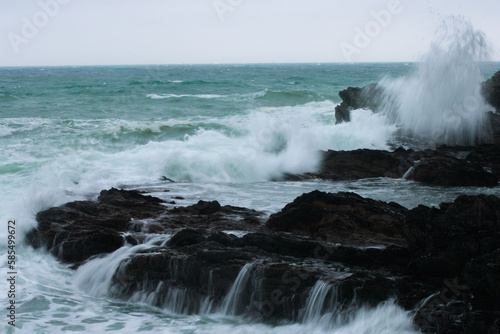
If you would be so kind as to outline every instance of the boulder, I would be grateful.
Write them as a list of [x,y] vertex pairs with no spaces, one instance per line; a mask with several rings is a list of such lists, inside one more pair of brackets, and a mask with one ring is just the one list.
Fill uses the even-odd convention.
[[349,87],[346,89],[339,92],[339,95],[342,101],[335,109],[336,124],[350,121],[350,114],[351,110],[365,108],[371,109],[373,111],[377,111],[381,104],[384,92],[382,86],[372,83],[361,88],[355,87]]
[[474,258],[466,265],[464,272],[464,277],[467,283],[469,283],[474,289],[476,293],[481,299],[486,301],[487,306],[500,308],[500,249],[499,249],[491,253]]
[[309,236],[318,240],[324,240],[343,244],[364,246],[371,245],[404,245],[403,228],[404,215],[406,209],[395,203],[387,203],[364,198],[354,193],[340,193],[334,194],[314,191],[296,198],[292,203],[287,205],[278,213],[271,215],[266,224],[268,228],[279,231],[291,232],[295,234]]
[[500,111],[500,71],[494,74],[490,79],[483,83],[482,88],[482,92],[485,99],[488,103],[495,107],[497,111]]
[[358,149],[351,151],[334,151],[330,150],[323,153],[322,163],[318,172],[314,173],[314,176],[323,179],[338,181],[339,180],[355,180],[367,178],[385,177],[396,178],[401,178],[413,164],[407,158],[408,152],[402,149],[395,153],[381,150]]
[[451,203],[442,203],[439,208],[430,208],[423,205],[406,212],[405,233],[407,243],[412,259],[412,266],[416,274],[431,277],[455,277],[461,275],[465,266],[471,259],[492,253],[500,247],[500,198],[492,195],[480,195],[476,196],[461,196]]
[[27,239],[34,247],[44,247],[57,257],[66,262],[77,262],[85,260],[92,256],[112,252],[124,245],[125,240],[122,233],[128,230],[129,224],[132,218],[144,219],[156,216],[166,209],[158,198],[142,195],[136,191],[127,191],[113,189],[101,191],[97,202],[89,201],[80,201],[68,203],[60,207],[53,208],[37,213],[38,228],[28,235]]
[[417,162],[411,173],[409,173],[408,178],[413,180],[432,185],[445,186],[466,186],[489,187],[493,187],[498,185],[498,177],[480,166],[469,161],[448,156],[437,156],[425,158]]

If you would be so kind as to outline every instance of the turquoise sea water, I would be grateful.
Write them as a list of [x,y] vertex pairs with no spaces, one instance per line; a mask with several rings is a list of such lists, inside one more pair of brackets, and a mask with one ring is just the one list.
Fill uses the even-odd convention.
[[[351,319],[339,322],[264,324],[248,319],[216,313],[188,316],[142,304],[112,299],[105,295],[94,295],[75,282],[75,273],[49,255],[22,244],[23,235],[36,224],[34,216],[38,211],[73,200],[95,198],[100,190],[112,187],[147,190],[164,199],[182,195],[176,205],[189,205],[201,199],[252,208],[269,214],[277,211],[300,194],[317,189],[330,192],[351,191],[376,199],[398,202],[410,208],[420,204],[432,205],[451,200],[463,193],[489,193],[500,195],[500,189],[444,188],[423,186],[407,180],[374,179],[351,182],[331,182],[323,181],[289,182],[273,181],[283,174],[313,171],[319,162],[317,151],[326,149],[347,150],[361,148],[388,149],[399,126],[382,115],[366,110],[354,111],[351,123],[335,125],[334,107],[340,102],[338,92],[348,87],[408,76],[415,71],[416,64],[389,64],[168,65],[164,66],[0,68],[0,222],[0,263],[7,272],[7,220],[17,220],[18,294],[17,331],[24,333],[52,333],[78,331],[99,333],[107,331],[125,333],[221,333],[230,331],[238,333],[392,333],[413,332],[408,314],[389,303],[372,310],[362,309]],[[482,79],[487,79],[500,68],[498,63],[481,64]],[[5,280],[0,286],[0,303],[5,304],[7,287]],[[2,318],[0,331],[13,331]],[[177,183],[161,181],[164,175]]]

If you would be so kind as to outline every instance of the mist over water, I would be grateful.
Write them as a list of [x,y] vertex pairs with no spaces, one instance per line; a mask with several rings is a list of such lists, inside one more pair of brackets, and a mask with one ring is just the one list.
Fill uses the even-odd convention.
[[385,78],[380,82],[386,89],[382,110],[392,122],[400,127],[399,136],[413,138],[431,146],[437,144],[461,144],[468,145],[486,142],[490,139],[490,134],[485,113],[490,109],[481,94],[481,83],[483,79],[480,70],[480,63],[489,60],[492,49],[484,33],[475,29],[469,21],[462,17],[446,17],[440,24],[429,49],[414,72],[406,76],[396,79]]

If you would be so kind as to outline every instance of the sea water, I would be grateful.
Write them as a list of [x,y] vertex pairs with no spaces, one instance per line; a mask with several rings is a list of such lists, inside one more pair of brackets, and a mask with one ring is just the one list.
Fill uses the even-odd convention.
[[[400,78],[411,81],[420,64],[390,63],[391,64],[274,64],[63,67],[0,68],[0,235],[0,264],[2,271],[0,290],[0,332],[15,332],[7,323],[8,290],[7,273],[7,223],[10,218],[16,220],[16,333],[89,332],[152,333],[414,333],[410,314],[389,301],[372,309],[361,308],[340,319],[334,311],[318,314],[318,304],[331,288],[320,281],[312,291],[305,317],[297,322],[263,323],[253,319],[232,315],[235,302],[229,295],[221,308],[193,315],[184,315],[181,308],[155,308],[145,295],[128,301],[116,299],[109,295],[111,269],[118,269],[121,260],[148,244],[125,247],[106,257],[92,260],[75,272],[43,250],[35,250],[23,243],[24,234],[36,226],[35,213],[73,200],[96,199],[100,191],[112,187],[143,190],[168,201],[177,196],[174,206],[190,205],[200,200],[217,200],[223,205],[236,205],[258,210],[267,215],[277,211],[303,193],[317,189],[328,192],[351,191],[374,199],[397,202],[409,208],[419,204],[434,205],[455,199],[458,195],[484,193],[500,195],[499,188],[445,188],[426,186],[408,180],[379,178],[350,182],[312,181],[294,182],[276,181],[285,173],[313,172],[319,165],[319,150],[389,149],[403,126],[386,114],[363,110],[352,111],[352,122],[335,125],[334,109],[340,102],[338,92],[348,87]],[[479,67],[481,79],[485,80],[500,68],[499,63],[482,63]],[[421,95],[422,103],[434,97]],[[164,181],[164,177],[176,182]]]

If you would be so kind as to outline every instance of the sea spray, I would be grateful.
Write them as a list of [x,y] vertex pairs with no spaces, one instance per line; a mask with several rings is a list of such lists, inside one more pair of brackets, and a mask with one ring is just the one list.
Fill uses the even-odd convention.
[[480,92],[482,78],[479,66],[480,62],[488,60],[491,53],[491,48],[483,32],[474,29],[469,21],[461,17],[448,17],[443,20],[437,31],[429,49],[414,72],[408,76],[397,79],[384,79],[381,83],[386,89],[385,103],[382,109],[387,116],[400,127],[400,137],[409,137],[424,143],[429,146],[437,144],[464,144],[469,145],[488,141],[490,137],[486,113],[489,109]]

